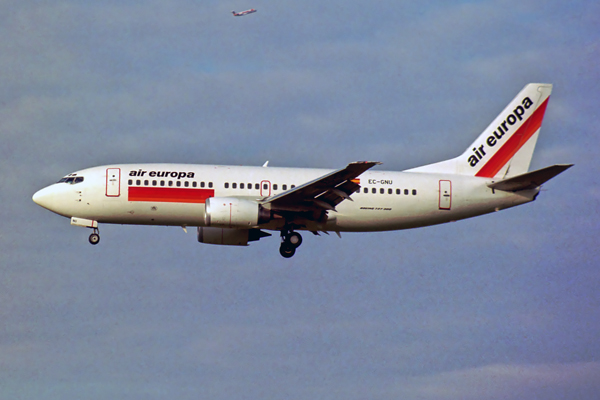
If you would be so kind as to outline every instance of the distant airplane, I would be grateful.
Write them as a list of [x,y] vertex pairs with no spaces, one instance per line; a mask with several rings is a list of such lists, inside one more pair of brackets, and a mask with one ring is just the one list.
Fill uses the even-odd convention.
[[237,17],[247,15],[253,13],[254,13],[258,10],[254,9],[249,9],[247,10],[239,12],[233,11],[232,10],[232,14]]
[[[459,157],[403,171],[371,171],[379,162],[353,162],[338,170],[291,168],[232,166],[181,164],[123,164],[94,167],[74,172],[34,194],[33,201],[44,208],[69,218],[72,225],[93,228],[89,242],[96,245],[100,240],[98,223],[176,226],[197,227],[199,243],[245,246],[249,243],[272,235],[264,230],[279,231],[281,237],[280,254],[286,258],[292,257],[302,242],[302,236],[296,231],[308,231],[314,234],[325,233],[384,231],[414,228],[444,223],[490,213],[533,201],[537,198],[542,184],[569,168],[572,164],[559,164],[528,172],[552,88],[551,84],[528,84]],[[445,141],[430,145],[448,147],[457,141],[449,136]],[[367,143],[371,139],[363,137],[362,142]],[[346,249],[351,252],[368,250]]]

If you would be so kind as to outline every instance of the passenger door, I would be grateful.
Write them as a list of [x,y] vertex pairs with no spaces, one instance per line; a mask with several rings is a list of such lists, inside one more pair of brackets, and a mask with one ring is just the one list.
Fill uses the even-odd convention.
[[120,168],[108,168],[106,174],[106,197],[120,197],[120,184],[121,172]]
[[439,210],[450,210],[451,208],[452,192],[452,188],[451,181],[447,180],[439,180]]

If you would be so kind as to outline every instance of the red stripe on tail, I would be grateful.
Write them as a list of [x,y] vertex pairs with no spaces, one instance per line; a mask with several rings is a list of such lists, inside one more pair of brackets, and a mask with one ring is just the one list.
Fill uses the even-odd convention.
[[474,176],[490,178],[494,177],[510,160],[533,135],[540,129],[549,98],[547,98],[535,111],[528,119],[504,144],[490,159]]

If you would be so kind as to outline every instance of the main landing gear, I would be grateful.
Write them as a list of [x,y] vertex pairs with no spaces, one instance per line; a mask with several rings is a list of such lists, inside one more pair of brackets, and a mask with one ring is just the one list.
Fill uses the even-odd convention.
[[280,254],[285,258],[290,258],[294,255],[297,248],[301,245],[302,241],[302,236],[298,233],[293,231],[285,230],[281,230],[281,236],[282,242],[280,248]]
[[94,233],[90,234],[89,239],[90,244],[95,245],[99,243],[100,239],[99,232],[98,228],[93,228],[93,232]]

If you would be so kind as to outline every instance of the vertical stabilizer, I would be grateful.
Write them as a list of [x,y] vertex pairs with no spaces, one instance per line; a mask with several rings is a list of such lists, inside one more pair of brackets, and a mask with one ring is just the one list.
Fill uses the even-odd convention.
[[451,173],[491,178],[505,178],[525,173],[528,170],[552,88],[551,84],[527,84],[523,89],[464,152],[460,157],[409,170],[413,172],[432,172]]

